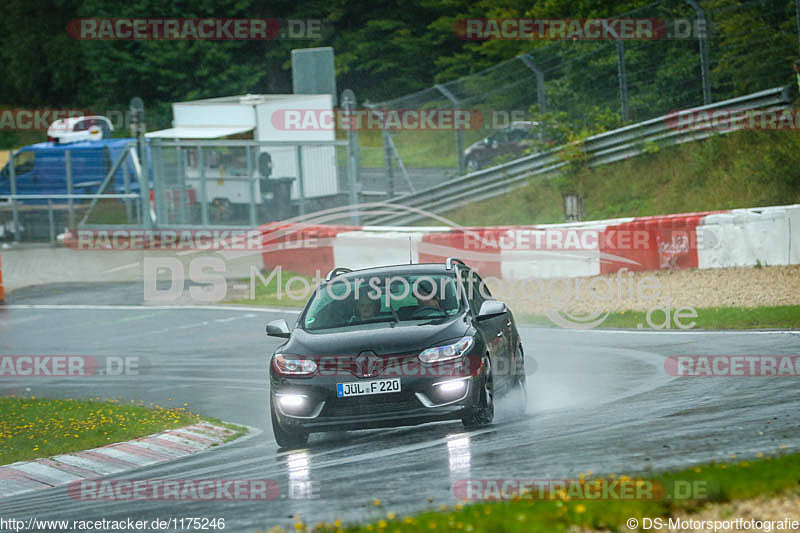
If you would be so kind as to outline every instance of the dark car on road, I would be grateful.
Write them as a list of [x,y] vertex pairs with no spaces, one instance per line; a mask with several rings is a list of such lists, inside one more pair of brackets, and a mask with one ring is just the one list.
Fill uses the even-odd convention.
[[445,420],[460,420],[469,428],[492,423],[496,398],[510,394],[512,409],[524,413],[526,401],[523,346],[511,312],[503,303],[491,298],[490,292],[477,273],[455,258],[443,264],[417,264],[382,267],[352,271],[340,267],[332,270],[310,298],[292,331],[283,319],[268,323],[267,334],[288,339],[269,357],[270,409],[274,437],[281,448],[304,446],[310,433],[409,425]]
[[528,121],[516,121],[506,127],[498,129],[490,135],[470,145],[464,152],[464,160],[468,171],[473,172],[491,166],[495,159],[521,157],[527,153],[534,151],[536,142],[538,138],[538,131],[539,123]]

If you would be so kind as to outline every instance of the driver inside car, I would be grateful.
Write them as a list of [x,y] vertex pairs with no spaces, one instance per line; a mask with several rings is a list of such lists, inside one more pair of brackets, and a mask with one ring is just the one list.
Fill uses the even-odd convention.
[[356,299],[355,304],[355,315],[350,319],[350,323],[367,321],[375,317],[379,313],[381,304],[379,299],[371,298],[366,295],[364,295]]
[[417,303],[420,308],[429,308],[438,310],[442,310],[442,306],[435,294],[435,288],[434,284],[427,280],[423,280],[418,284],[416,298],[417,296]]

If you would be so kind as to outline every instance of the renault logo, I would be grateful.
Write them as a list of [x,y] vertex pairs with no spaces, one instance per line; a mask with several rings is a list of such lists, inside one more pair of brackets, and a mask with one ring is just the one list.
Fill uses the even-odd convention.
[[359,377],[372,377],[378,375],[381,370],[383,360],[372,351],[368,350],[359,353],[355,360],[354,371],[355,375]]

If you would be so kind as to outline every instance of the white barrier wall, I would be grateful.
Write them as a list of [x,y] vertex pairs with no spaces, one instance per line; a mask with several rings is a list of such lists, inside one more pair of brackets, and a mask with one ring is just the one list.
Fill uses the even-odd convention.
[[713,247],[710,242],[698,249],[698,268],[713,268],[764,265],[787,265],[800,263],[800,205],[790,205],[764,208],[736,209],[726,213],[706,215],[697,228],[698,235],[702,234],[704,240],[714,239]]
[[[477,267],[483,275],[512,279],[585,277],[613,273],[624,267],[630,270],[648,270],[686,268],[713,268],[800,264],[800,204],[794,205],[730,210],[726,212],[696,213],[649,217],[624,218],[580,223],[500,227],[366,227],[304,226],[296,231],[323,233],[330,236],[325,244],[303,256],[297,250],[265,255],[265,264],[286,264],[299,271],[312,267],[324,270],[339,266],[355,269],[412,262],[438,262],[449,256],[458,257]],[[622,234],[646,237],[646,246],[639,248],[622,244]],[[571,246],[566,236],[581,239],[590,232],[596,240],[594,245]],[[538,233],[546,234],[547,246],[530,246]],[[564,245],[552,245],[550,237],[563,238]],[[694,234],[695,242],[686,237],[687,231]]]
[[335,266],[345,266],[353,270],[383,265],[392,265],[414,263],[419,263],[419,246],[425,233],[421,232],[381,230],[377,231],[363,230],[365,231],[351,231],[339,233],[333,241],[333,254]]

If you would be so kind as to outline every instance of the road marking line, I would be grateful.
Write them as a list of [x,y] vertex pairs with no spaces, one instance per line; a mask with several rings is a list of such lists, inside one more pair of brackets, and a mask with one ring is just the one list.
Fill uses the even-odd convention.
[[174,459],[175,456],[157,452],[153,450],[142,447],[133,446],[131,442],[123,442],[112,446],[116,449],[130,453],[130,454],[150,458],[157,462],[161,462]]
[[522,323],[518,327],[533,331],[559,331],[567,333],[590,333],[613,334],[632,334],[655,335],[662,334],[685,335],[735,335],[739,334],[746,335],[763,335],[786,334],[800,334],[800,330],[662,330],[640,329],[577,329],[545,328],[533,326],[529,326]]
[[105,475],[122,472],[129,469],[108,462],[108,463],[75,455],[65,455],[67,454],[53,457],[57,461],[96,472],[102,475]]
[[179,436],[183,438],[192,439],[198,442],[206,443],[209,445],[222,442],[224,440],[222,436],[216,435],[213,436],[205,433],[201,433],[184,429],[179,430],[173,430],[168,433]]
[[165,448],[173,449],[177,451],[181,451],[185,454],[191,454],[196,453],[200,450],[194,447],[174,442],[170,439],[164,438],[164,434],[157,434],[143,440],[146,442],[154,443]]
[[[210,436],[204,439],[190,434],[202,429],[213,430],[223,435],[232,430],[203,423],[185,427],[189,434],[180,435],[184,428],[179,428],[132,441],[119,443],[74,453],[58,455],[54,457],[14,463],[10,465],[0,466],[0,499],[58,486],[62,486],[84,479],[88,479],[135,470],[155,464],[173,461],[197,453],[209,450],[216,444]],[[251,431],[242,438],[251,438],[260,434],[260,429],[246,427]]]
[[26,473],[38,481],[45,482],[53,485],[64,484],[76,480],[81,479],[81,476],[76,475],[33,461],[14,464],[14,468]]
[[93,450],[96,454],[105,455],[115,459],[117,459],[140,466],[146,466],[160,462],[157,458],[136,454],[117,449],[114,447],[104,447]]
[[138,262],[134,263],[132,263],[116,267],[109,269],[103,271],[102,274],[106,274],[128,269],[139,266],[141,264]]
[[3,306],[3,309],[32,309],[55,310],[134,310],[138,311],[157,310],[203,310],[226,311],[234,311],[239,312],[243,311],[261,313],[281,313],[298,314],[302,311],[294,309],[250,307],[213,305],[188,305],[184,306],[156,305],[101,305],[79,304],[12,304]]
[[85,479],[97,477],[98,473],[75,466],[53,460],[49,458],[45,458],[43,459],[37,459],[37,462],[71,474],[77,475],[80,479]]
[[160,439],[169,441],[173,443],[179,444],[187,448],[192,448],[196,450],[202,450],[208,447],[204,444],[198,442],[183,438],[177,435],[164,433],[159,436]]
[[126,444],[133,447],[142,448],[152,451],[159,454],[168,456],[174,459],[181,458],[190,454],[185,452],[179,451],[175,449],[171,449],[148,440],[141,439],[136,441],[132,441]]

